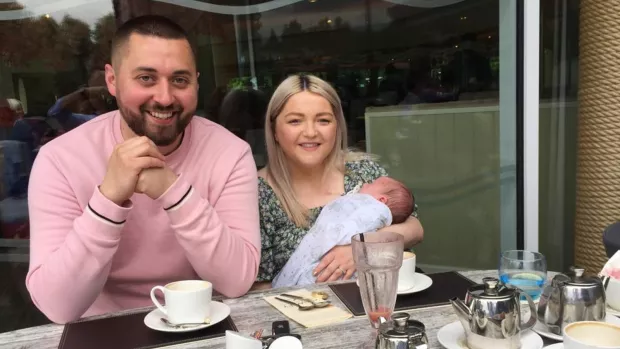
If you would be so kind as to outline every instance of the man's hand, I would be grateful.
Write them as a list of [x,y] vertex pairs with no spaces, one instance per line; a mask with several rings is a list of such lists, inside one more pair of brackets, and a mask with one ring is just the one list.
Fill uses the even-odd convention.
[[351,245],[344,245],[342,246],[336,246],[326,253],[318,265],[313,272],[313,275],[317,276],[316,282],[318,283],[328,281],[335,281],[341,279],[345,280],[350,279],[356,270],[355,265],[353,260],[352,247]]
[[156,199],[163,195],[177,179],[178,177],[169,167],[165,166],[160,168],[153,168],[145,169],[140,173],[136,187],[134,192],[146,194],[152,199]]
[[113,202],[120,206],[132,196],[135,191],[137,182],[142,171],[146,169],[165,167],[164,157],[158,150],[154,143],[146,137],[134,137],[116,146],[109,159],[106,173],[102,183],[99,189],[104,196]]

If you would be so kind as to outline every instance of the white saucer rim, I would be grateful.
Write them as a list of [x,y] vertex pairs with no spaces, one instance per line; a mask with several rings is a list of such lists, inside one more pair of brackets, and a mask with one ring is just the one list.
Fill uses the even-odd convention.
[[620,310],[618,310],[611,308],[607,303],[606,306],[606,313],[611,315],[613,316],[620,317]]
[[543,349],[563,349],[564,345],[563,346],[563,342],[559,342],[559,343],[550,344],[550,345],[544,347]]
[[421,273],[417,273],[416,271],[415,276],[417,279],[418,277],[425,280],[428,280],[428,285],[422,288],[418,289],[416,288],[419,286],[414,285],[414,286],[408,289],[401,291],[397,291],[397,295],[406,295],[420,292],[425,290],[431,287],[433,283],[433,280],[428,275]]
[[[458,328],[461,333],[465,333],[461,323],[457,320],[450,323],[441,327],[437,333],[437,339],[441,346],[445,348],[449,348],[445,340],[442,342],[440,334],[447,332],[449,327],[454,327]],[[532,341],[536,341],[537,347],[536,345],[535,349],[544,349],[544,342],[540,335],[535,332],[531,330],[525,331],[525,335],[521,337],[521,345],[524,341],[524,337],[529,336],[533,337]],[[458,344],[458,339],[456,345],[460,348]],[[529,347],[525,349],[530,349]]]
[[158,311],[162,317],[165,316],[160,309],[156,308],[146,314],[143,320],[144,324],[149,328],[153,330],[161,332],[174,333],[179,333],[190,332],[199,330],[207,328],[217,324],[225,320],[229,315],[230,317],[231,310],[229,306],[222,302],[215,301],[211,301],[212,304],[217,303],[216,307],[221,307],[221,310],[227,314],[220,319],[216,319],[208,324],[204,324],[199,326],[183,328],[179,328],[157,327],[147,322],[147,318]]
[[[537,321],[537,323],[531,330],[537,333],[542,336],[550,339],[559,341],[563,341],[563,337],[562,335],[558,335],[547,331],[544,331],[540,329],[536,330],[536,325],[540,324],[542,326],[546,326],[539,321]],[[608,322],[614,324],[620,325],[620,318],[617,317],[611,314],[606,314],[605,322]]]

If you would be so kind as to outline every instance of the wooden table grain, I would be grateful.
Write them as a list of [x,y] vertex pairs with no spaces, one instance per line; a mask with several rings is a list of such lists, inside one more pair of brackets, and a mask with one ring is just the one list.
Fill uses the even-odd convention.
[[[299,333],[302,337],[304,349],[327,349],[362,348],[364,343],[371,341],[376,336],[366,316],[361,316],[348,319],[340,323],[316,328],[306,328],[290,321],[292,333]],[[283,315],[262,299],[264,296],[278,294],[288,289],[253,291],[240,298],[223,300],[231,309],[231,315],[240,332],[248,334],[259,329],[264,329],[265,333],[269,333],[273,321],[286,319]],[[23,329],[0,334],[0,349],[57,349],[64,326],[53,324]],[[413,319],[421,321],[425,324],[429,341],[429,348],[442,348],[437,339],[437,332],[444,326],[458,319],[450,305],[444,305],[407,311]],[[219,338],[166,347],[178,349],[217,349],[225,348],[225,338]],[[459,273],[477,283],[481,283],[483,277],[498,275],[496,270],[464,271]],[[334,304],[346,309],[328,286],[323,284],[304,288],[311,290],[320,290],[328,292]],[[95,318],[114,316],[147,309],[147,308],[100,316]]]

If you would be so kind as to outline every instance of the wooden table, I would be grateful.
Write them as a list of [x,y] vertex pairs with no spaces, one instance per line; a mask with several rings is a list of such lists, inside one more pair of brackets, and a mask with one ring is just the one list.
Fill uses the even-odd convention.
[[[301,334],[305,349],[330,349],[359,348],[365,342],[373,339],[374,333],[366,316],[351,318],[340,323],[323,327],[307,329],[291,321],[291,332]],[[272,321],[285,320],[284,316],[261,298],[266,295],[279,294],[287,289],[250,292],[242,298],[222,300],[231,307],[231,315],[240,332],[248,334],[259,329],[264,329],[267,335],[270,331]],[[57,349],[63,329],[63,325],[44,325],[0,334],[0,349]],[[425,324],[429,341],[429,348],[442,348],[437,339],[437,332],[444,326],[458,319],[450,305],[408,310],[412,318],[421,321]],[[223,336],[219,338],[168,347],[188,349],[198,348],[203,349],[225,348],[225,340]],[[497,270],[486,271],[468,271],[459,273],[477,283],[481,283],[484,276],[497,276]],[[346,308],[333,293],[330,288],[323,284],[304,288],[309,289],[316,289],[328,292],[333,303],[345,309]],[[128,313],[122,312],[109,315],[105,315],[93,318],[114,316]],[[545,345],[552,343],[545,341]]]

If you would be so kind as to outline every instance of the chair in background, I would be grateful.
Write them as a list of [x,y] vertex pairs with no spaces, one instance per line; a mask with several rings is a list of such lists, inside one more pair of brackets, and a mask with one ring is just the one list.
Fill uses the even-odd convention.
[[603,233],[603,242],[608,258],[611,258],[620,248],[620,222],[616,222],[607,227]]

